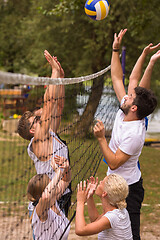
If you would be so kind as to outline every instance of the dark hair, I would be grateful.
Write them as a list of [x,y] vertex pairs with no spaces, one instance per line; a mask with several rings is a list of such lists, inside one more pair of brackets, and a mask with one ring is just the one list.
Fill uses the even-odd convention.
[[135,90],[136,96],[132,104],[137,106],[137,116],[140,120],[149,115],[154,111],[157,105],[157,101],[156,97],[153,92],[142,87],[137,87],[133,90]]
[[39,200],[40,196],[41,197],[44,190],[48,184],[49,184],[50,180],[47,174],[38,174],[34,176],[30,179],[30,180],[28,184],[27,191],[27,195],[29,200],[34,202],[35,201]]
[[33,113],[29,111],[26,111],[22,116],[20,120],[19,121],[17,131],[21,137],[27,140],[32,140],[30,139],[34,136],[30,133],[30,125],[29,118],[33,116]]

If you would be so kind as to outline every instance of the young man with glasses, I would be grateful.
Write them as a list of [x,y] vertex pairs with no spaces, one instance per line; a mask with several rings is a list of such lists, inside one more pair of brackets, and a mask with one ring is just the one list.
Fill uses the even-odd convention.
[[[49,85],[46,90],[44,96],[44,100],[43,107],[36,111],[32,112],[28,111],[24,113],[19,121],[18,128],[18,132],[21,137],[25,139],[30,141],[28,148],[28,153],[30,157],[34,162],[37,174],[47,174],[51,180],[54,177],[55,173],[50,165],[51,161],[56,155],[62,157],[69,160],[69,155],[68,148],[65,142],[61,140],[57,133],[61,120],[64,104],[65,92],[64,85]],[[52,73],[51,78],[64,78],[64,72],[61,66],[56,57],[52,57],[46,49],[44,54],[52,69]],[[59,202],[60,207],[65,213],[67,217],[68,211],[70,204],[70,200],[71,190],[67,188]],[[28,209],[32,212],[33,210],[33,206],[31,202]]]

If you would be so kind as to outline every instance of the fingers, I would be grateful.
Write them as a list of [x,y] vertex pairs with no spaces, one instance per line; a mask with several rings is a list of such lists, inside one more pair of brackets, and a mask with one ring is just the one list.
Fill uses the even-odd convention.
[[117,34],[115,32],[114,36],[114,40],[118,39],[117,38]]
[[124,29],[122,29],[119,34],[118,36],[120,40],[120,44],[122,40],[122,39],[125,34],[127,30],[127,29],[122,30]]
[[45,50],[44,53],[45,58],[46,58],[50,65],[51,65],[52,69],[54,68],[58,71],[60,71],[61,66],[59,66],[60,64],[57,59],[58,58],[53,56],[53,58],[47,50]]
[[115,33],[114,37],[120,39],[122,39],[125,34],[127,30],[128,29],[121,29],[117,37],[117,34]]
[[96,124],[94,125],[98,127],[103,126],[103,122],[102,121],[98,119],[97,121],[96,119]]
[[98,184],[98,176],[96,179],[96,187]]
[[83,189],[85,192],[86,188],[86,181],[84,181],[83,184]]
[[[160,43],[159,43],[151,48],[153,49],[151,50],[154,50],[160,47]],[[153,44],[152,43],[152,45],[153,45]]]
[[[77,186],[77,191],[86,191],[86,182],[85,179],[82,183],[82,180]],[[88,192],[88,189],[87,190]]]
[[94,132],[97,131],[99,131],[103,129],[104,127],[104,125],[102,121],[101,120],[97,120],[97,122],[94,127],[93,130],[94,128]]
[[153,46],[153,43],[150,43],[147,47],[149,48]]
[[155,50],[160,47],[160,43],[156,44],[158,45],[153,46],[153,43],[151,43],[147,46],[146,46],[145,50],[149,53]]
[[69,167],[69,162],[65,157],[61,156],[55,155],[54,159],[55,163],[59,165],[59,168],[65,168]]
[[92,175],[90,178],[91,184],[94,184],[95,183],[95,179]]
[[90,178],[90,183],[88,179],[87,180],[87,184],[96,184],[97,187],[98,184],[98,177],[96,177],[96,182],[95,179],[92,175]]
[[89,196],[88,195],[90,190],[90,186],[89,186],[86,191],[86,193],[87,199]]

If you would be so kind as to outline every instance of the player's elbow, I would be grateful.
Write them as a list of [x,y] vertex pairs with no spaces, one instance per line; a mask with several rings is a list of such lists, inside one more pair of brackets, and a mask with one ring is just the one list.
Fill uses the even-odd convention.
[[110,166],[109,166],[111,170],[115,170],[119,167],[112,165]]
[[41,198],[43,203],[45,203],[49,201],[50,194],[46,191],[45,190],[42,194]]
[[120,167],[120,164],[119,163],[115,161],[114,163],[109,164],[109,166],[111,170],[115,170]]
[[85,236],[83,229],[76,227],[75,230],[76,235],[81,236]]

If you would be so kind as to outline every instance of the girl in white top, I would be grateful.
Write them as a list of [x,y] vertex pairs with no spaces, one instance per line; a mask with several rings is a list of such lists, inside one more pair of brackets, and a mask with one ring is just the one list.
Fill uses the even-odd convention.
[[[88,180],[88,185],[86,189],[86,183],[84,180],[84,184],[82,187],[82,181],[78,186],[77,199],[76,222],[76,226],[75,231],[77,235],[82,236],[86,236],[96,234],[98,233],[98,239],[101,240],[103,239],[108,240],[133,240],[132,236],[131,225],[129,215],[126,209],[126,202],[125,200],[128,194],[128,187],[127,183],[124,178],[119,175],[115,174],[111,174],[107,176],[98,184],[98,179],[97,177],[96,182],[94,177],[90,177],[90,183]],[[93,197],[94,191],[100,198],[102,203],[103,213],[100,215],[97,210],[94,201]],[[88,211],[91,224],[85,224],[84,212],[84,204],[87,200]]]
[[[55,171],[55,175],[52,180],[45,174],[38,174],[31,178],[28,184],[27,193],[28,199],[33,202],[34,202],[35,208],[33,212],[32,219],[32,226],[35,236],[35,240],[49,240],[53,239],[55,240],[59,240],[69,222],[65,215],[58,206],[57,201],[62,195],[68,186],[71,180],[71,176],[69,164],[68,160],[63,157],[56,156],[51,160],[51,165],[54,171]],[[62,238],[63,240],[67,240],[70,228],[68,227],[65,233]],[[61,169],[65,169],[62,172]],[[58,168],[57,163],[59,166]]]

